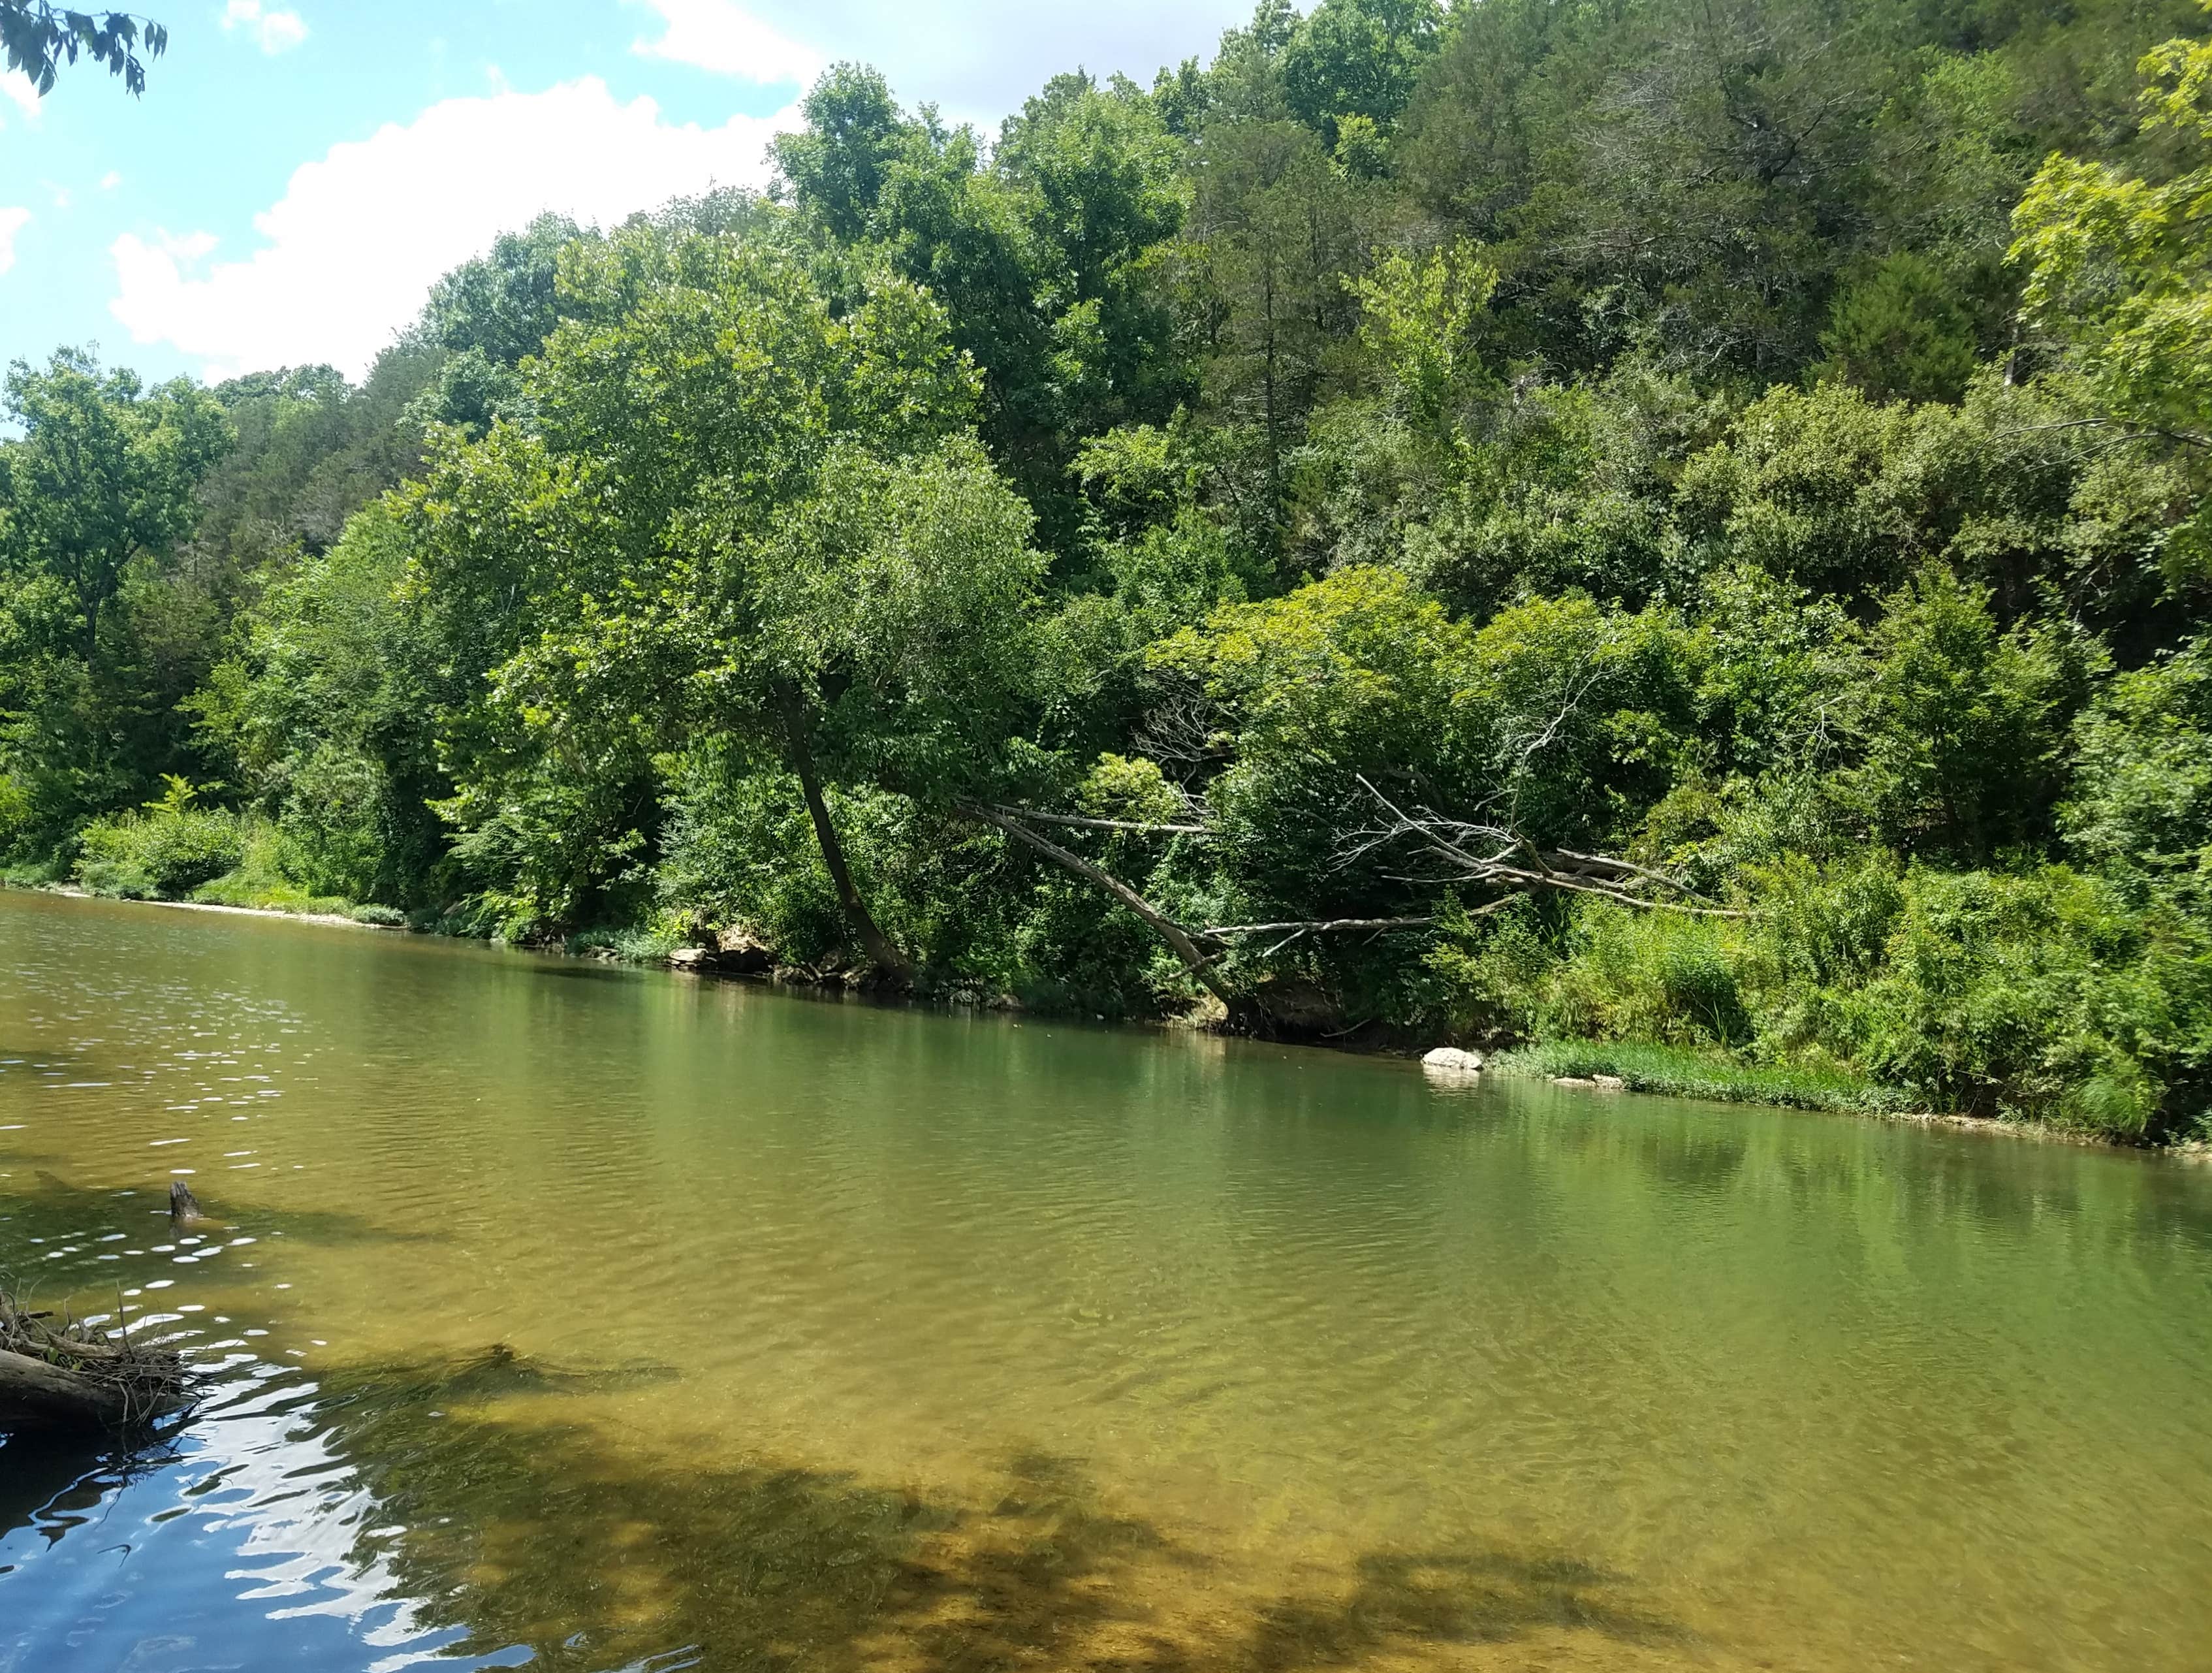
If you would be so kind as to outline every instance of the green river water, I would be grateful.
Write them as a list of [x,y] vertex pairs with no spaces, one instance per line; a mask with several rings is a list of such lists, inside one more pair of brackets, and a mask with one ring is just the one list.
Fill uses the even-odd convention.
[[[42,1299],[179,1335],[219,1376],[204,1413],[166,1453],[131,1466],[17,1440],[0,1445],[0,1672],[515,1666],[560,1669],[1664,1669],[2199,1670],[2212,1664],[2212,1169],[2049,1143],[1506,1083],[1432,1084],[1414,1064],[1188,1036],[890,1009],[361,930],[11,893],[0,896],[0,1266]],[[223,1226],[184,1244],[159,1212],[181,1176]]]

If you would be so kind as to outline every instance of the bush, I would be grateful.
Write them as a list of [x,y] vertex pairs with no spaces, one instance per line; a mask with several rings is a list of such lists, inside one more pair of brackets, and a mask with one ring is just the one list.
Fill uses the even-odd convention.
[[408,927],[409,920],[405,913],[393,907],[374,903],[353,906],[344,914],[357,922],[377,928],[402,928]]
[[79,881],[91,892],[135,897],[176,898],[238,867],[246,852],[242,822],[234,812],[192,807],[195,792],[183,779],[172,777],[165,797],[138,811],[94,822],[80,834],[76,872]]
[[1914,1110],[1917,1103],[1910,1095],[1880,1086],[1847,1070],[1821,1064],[1750,1064],[1731,1056],[1674,1046],[1569,1039],[1508,1050],[1488,1060],[1489,1071],[1515,1077],[1584,1079],[1601,1074],[1619,1077],[1629,1090],[1670,1096],[1855,1113],[1895,1114]]
[[[1793,1076],[1879,1088],[1893,1104],[2051,1122],[2123,1140],[2161,1140],[2203,1131],[2212,1101],[2212,922],[2167,898],[2137,903],[2120,882],[2054,866],[2021,873],[1906,869],[1875,850],[1822,868],[1800,858],[1746,879],[1743,919],[1719,920],[1589,904],[1552,923],[1530,903],[1449,940],[1430,963],[1452,989],[1463,1032],[1613,1055],[1608,1063],[1565,1068],[1556,1054],[1539,1059],[1547,1073],[1621,1073],[1622,1051],[1686,1052],[1706,1065],[1702,1081],[1682,1072],[1631,1083],[1662,1089],[1832,1107],[1869,1107],[1860,1091],[1842,1100],[1788,1091]],[[1715,1091],[1723,1081],[1768,1091]]]
[[204,903],[305,914],[337,914],[349,903],[340,896],[315,892],[310,885],[310,871],[289,831],[264,819],[247,815],[239,820],[241,849],[236,866],[190,891],[192,901]]

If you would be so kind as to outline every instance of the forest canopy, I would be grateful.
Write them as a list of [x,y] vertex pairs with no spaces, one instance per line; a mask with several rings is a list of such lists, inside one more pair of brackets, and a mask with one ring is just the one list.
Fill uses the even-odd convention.
[[7,372],[0,458],[0,849],[18,881],[297,908],[635,957],[728,947],[797,977],[1115,1017],[1210,1012],[1232,1027],[1382,1043],[1635,1042],[1860,1085],[1912,1104],[2163,1140],[2203,1133],[2212,1093],[2212,46],[2193,4],[1875,0],[1267,1],[1214,53],[1138,82],[1059,75],[993,132],[952,125],[863,65],[832,67],[774,149],[773,188],[678,201],[610,230],[543,218],[449,275],[359,384],[323,366],[153,387],[74,347]]

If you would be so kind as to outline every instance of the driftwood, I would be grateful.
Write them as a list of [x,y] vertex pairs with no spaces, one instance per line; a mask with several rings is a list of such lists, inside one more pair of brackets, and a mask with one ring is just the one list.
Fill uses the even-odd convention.
[[191,1403],[192,1380],[180,1355],[173,1350],[133,1343],[125,1332],[106,1333],[86,1323],[28,1308],[0,1287],[0,1430],[27,1427],[97,1427],[121,1433],[138,1431]]

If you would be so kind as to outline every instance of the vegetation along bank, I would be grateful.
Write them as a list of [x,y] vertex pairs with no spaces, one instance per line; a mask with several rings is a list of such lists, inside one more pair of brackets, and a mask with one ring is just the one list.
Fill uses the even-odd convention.
[[137,896],[339,910],[458,933],[668,953],[727,940],[763,961],[892,990],[1123,1017],[1210,1011],[1234,1025],[1315,1037],[1522,1048],[1552,1063],[1692,1062],[1722,1082],[1869,1108],[1902,1103],[2169,1142],[2203,1133],[2212,1082],[2212,52],[2191,4],[1633,0],[1325,0],[1303,17],[1279,3],[1151,85],[1060,76],[991,136],[946,125],[857,65],[828,71],[775,150],[776,187],[678,202],[608,232],[541,220],[448,276],[359,386],[322,366],[154,388],[75,348],[8,372],[0,463],[0,842],[15,879]]

